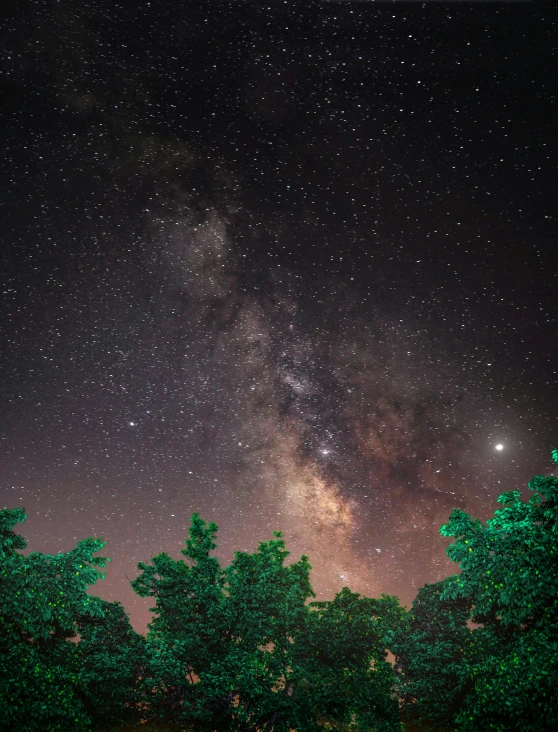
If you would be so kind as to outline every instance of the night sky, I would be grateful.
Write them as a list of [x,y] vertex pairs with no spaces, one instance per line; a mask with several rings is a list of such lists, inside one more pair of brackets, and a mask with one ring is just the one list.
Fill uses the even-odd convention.
[[106,539],[107,577],[89,592],[124,604],[136,630],[144,633],[153,601],[137,597],[128,585],[138,566],[163,551],[178,559],[194,510],[218,524],[217,553],[223,565],[282,530],[292,561],[307,553],[316,599],[330,599],[344,586],[370,597],[393,593],[409,608],[418,588],[459,571],[443,552],[451,541],[438,534],[455,506],[485,520],[493,515],[499,493],[516,488],[528,500],[527,480],[553,471],[550,449],[558,446],[556,184],[557,11],[537,3],[374,4],[363,2],[95,2],[15,3],[2,31],[2,111],[0,379],[0,507],[24,507],[29,519],[15,529],[29,541],[26,553],[68,551],[88,535]]

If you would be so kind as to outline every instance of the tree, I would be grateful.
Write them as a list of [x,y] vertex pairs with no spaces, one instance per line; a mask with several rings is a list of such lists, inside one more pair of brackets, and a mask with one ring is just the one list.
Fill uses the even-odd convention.
[[392,667],[386,660],[386,639],[403,621],[405,609],[400,606],[397,598],[383,595],[381,599],[364,598],[344,587],[332,601],[312,602],[307,619],[307,633],[298,650],[299,662],[304,669],[304,699],[313,719],[318,720],[328,729],[373,730],[397,731],[401,729]]
[[[471,657],[471,674],[474,690],[465,700],[464,709],[456,720],[463,730],[518,729],[528,731],[551,729],[558,714],[558,481],[555,476],[535,476],[528,485],[534,493],[528,503],[522,502],[518,490],[500,494],[497,502],[504,505],[484,527],[478,519],[473,521],[468,514],[458,509],[452,512],[449,523],[440,528],[441,535],[458,537],[446,552],[453,561],[460,562],[461,573],[448,583],[443,594],[444,599],[462,598],[472,604],[471,620],[484,625],[473,632],[475,654]],[[541,493],[546,500],[541,503]]]
[[148,707],[148,719],[186,728],[211,729],[214,713],[205,707],[200,685],[200,674],[209,673],[217,661],[226,655],[227,635],[223,606],[225,599],[223,592],[224,576],[218,560],[208,555],[215,548],[214,535],[218,528],[211,522],[208,527],[198,514],[193,514],[187,547],[182,553],[190,560],[190,566],[182,560],[175,561],[165,552],[154,558],[151,565],[139,563],[137,567],[143,571],[130,585],[141,597],[152,596],[157,604],[151,609],[157,616],[149,623],[145,685],[147,692],[154,691]]
[[150,623],[148,637],[151,659],[147,683],[156,689],[149,718],[192,729],[287,729],[295,707],[291,699],[292,683],[289,678],[291,645],[306,612],[305,601],[312,593],[308,578],[310,567],[305,556],[296,564],[286,567],[282,564],[287,556],[280,533],[276,531],[274,540],[260,543],[257,553],[236,552],[233,563],[225,571],[209,553],[217,547],[213,539],[218,527],[212,523],[208,525],[194,513],[186,550],[181,550],[190,562],[176,561],[164,553],[156,557],[152,565],[138,564],[144,573],[131,583],[138,595],[155,597],[157,617]]
[[[512,729],[526,732],[554,729],[558,711],[558,524],[558,478],[537,476],[528,484],[534,494],[528,503],[521,502],[518,490],[499,495],[498,503],[505,505],[485,525],[456,508],[439,533],[458,538],[445,550],[451,560],[459,563],[461,573],[420,589],[403,627],[392,635],[388,646],[396,656],[397,683],[403,703],[402,718],[407,724],[417,724],[424,730],[504,731]],[[468,621],[481,625],[471,631],[464,625]],[[551,457],[558,464],[558,451],[554,450]],[[547,498],[541,505],[540,494]]]
[[227,619],[233,641],[227,667],[220,668],[226,687],[232,687],[238,698],[234,729],[288,730],[295,727],[302,730],[310,721],[296,700],[296,690],[301,677],[301,667],[297,660],[296,652],[305,631],[305,621],[308,611],[305,602],[314,595],[309,581],[310,565],[306,556],[286,567],[284,563],[289,554],[279,532],[274,532],[275,539],[260,543],[256,553],[235,552],[233,563],[226,569],[227,591]]
[[401,703],[401,720],[408,725],[419,725],[421,729],[440,732],[456,728],[456,715],[460,709],[466,694],[470,691],[469,668],[465,654],[471,643],[471,632],[467,626],[471,603],[462,599],[441,600],[444,590],[449,579],[440,582],[426,585],[420,588],[409,612],[400,628],[391,632],[387,643],[395,658],[396,685]]
[[76,645],[69,640],[76,637],[79,620],[98,617],[102,614],[100,599],[86,594],[87,586],[95,583],[100,576],[105,577],[95,567],[105,565],[106,559],[92,556],[106,544],[102,541],[90,538],[79,542],[77,547],[66,553],[51,555],[35,552],[26,557],[17,551],[26,548],[26,540],[12,531],[13,527],[27,518],[22,508],[0,510],[0,730],[28,732],[55,730],[78,732],[89,730],[91,720],[87,710],[87,703],[81,693],[77,674],[71,672],[75,659]]
[[122,725],[136,725],[140,723],[146,703],[142,678],[145,672],[147,645],[147,640],[133,629],[122,605],[118,602],[100,601],[102,616],[79,618],[77,622],[80,638],[73,661],[73,672],[76,677],[76,684],[96,731],[113,730]]
[[147,720],[182,730],[235,730],[275,732],[317,732],[326,728],[361,730],[399,730],[397,701],[394,691],[392,667],[385,661],[385,637],[401,620],[404,613],[396,598],[383,596],[381,600],[362,599],[346,588],[331,602],[305,604],[314,594],[309,581],[310,566],[306,556],[286,567],[287,552],[279,531],[273,540],[260,543],[256,553],[236,552],[230,566],[223,570],[216,559],[209,556],[216,546],[214,539],[218,527],[193,514],[185,556],[189,564],[161,553],[148,564],[137,565],[143,572],[131,585],[139,595],[155,597],[155,617],[149,627],[147,687],[156,691],[148,705]]

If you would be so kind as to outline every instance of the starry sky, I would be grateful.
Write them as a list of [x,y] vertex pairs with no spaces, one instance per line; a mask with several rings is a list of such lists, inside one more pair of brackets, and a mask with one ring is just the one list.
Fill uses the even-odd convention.
[[89,592],[123,603],[137,631],[145,632],[152,600],[138,598],[129,586],[138,566],[163,551],[178,559],[194,510],[218,524],[217,553],[223,566],[281,530],[293,562],[308,554],[316,599],[330,599],[344,586],[370,597],[393,593],[409,608],[419,587],[457,572],[438,530],[457,506],[484,520],[493,515],[500,492],[516,489],[528,500],[527,480],[553,471],[550,449],[558,446],[556,195],[556,11],[537,3],[219,2],[60,2],[15,4],[1,36],[3,75],[1,192],[0,507],[24,507],[29,519],[18,527],[30,550],[56,554],[90,535],[106,539],[107,577]]

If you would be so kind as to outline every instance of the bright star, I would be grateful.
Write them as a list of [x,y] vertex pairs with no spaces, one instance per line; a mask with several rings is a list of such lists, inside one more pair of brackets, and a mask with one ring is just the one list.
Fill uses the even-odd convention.
[[499,451],[503,450],[503,447],[505,447],[501,444],[497,444],[495,447],[497,448],[495,449]]
[[134,422],[129,422],[129,426],[133,427],[137,424]]

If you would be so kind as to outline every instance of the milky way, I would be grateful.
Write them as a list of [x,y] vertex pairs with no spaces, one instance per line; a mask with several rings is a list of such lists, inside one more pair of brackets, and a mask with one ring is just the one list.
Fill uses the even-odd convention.
[[[216,19],[212,34],[225,34],[219,47],[196,14],[197,34],[178,18],[139,19],[136,31],[124,16],[99,25],[90,8],[79,12],[64,5],[53,14],[65,51],[59,58],[43,23],[32,22],[27,62],[13,70],[7,159],[12,188],[6,199],[5,315],[3,319],[1,504],[25,507],[29,517],[22,530],[32,549],[56,554],[89,535],[107,539],[108,577],[91,592],[123,602],[137,629],[144,629],[151,603],[136,598],[127,583],[137,575],[136,565],[163,550],[178,558],[194,510],[218,524],[217,547],[222,564],[281,530],[293,560],[308,554],[317,598],[330,598],[345,585],[365,595],[395,594],[409,606],[419,587],[458,570],[443,553],[448,543],[438,532],[455,506],[487,519],[501,491],[524,488],[535,472],[549,472],[556,420],[550,332],[554,321],[547,242],[550,198],[529,174],[534,160],[545,166],[549,129],[540,115],[527,145],[518,131],[524,109],[515,81],[494,98],[499,82],[476,67],[465,104],[445,88],[471,82],[460,67],[431,58],[431,47],[448,52],[453,20],[445,16],[431,27],[416,16],[426,44],[411,51],[406,17],[382,16],[393,43],[369,43],[373,19],[331,16],[307,37],[287,34],[281,12],[270,29],[259,18],[239,25],[242,43],[230,39]],[[512,105],[509,132],[492,139],[500,104]],[[503,30],[492,63],[507,69],[507,38]],[[215,54],[192,61],[189,43]],[[475,34],[477,64],[482,63],[483,35]],[[525,25],[509,16],[507,30],[518,34]],[[353,22],[361,35],[360,45],[347,33]],[[468,58],[465,40],[454,58]],[[402,72],[404,60],[418,67]]]

